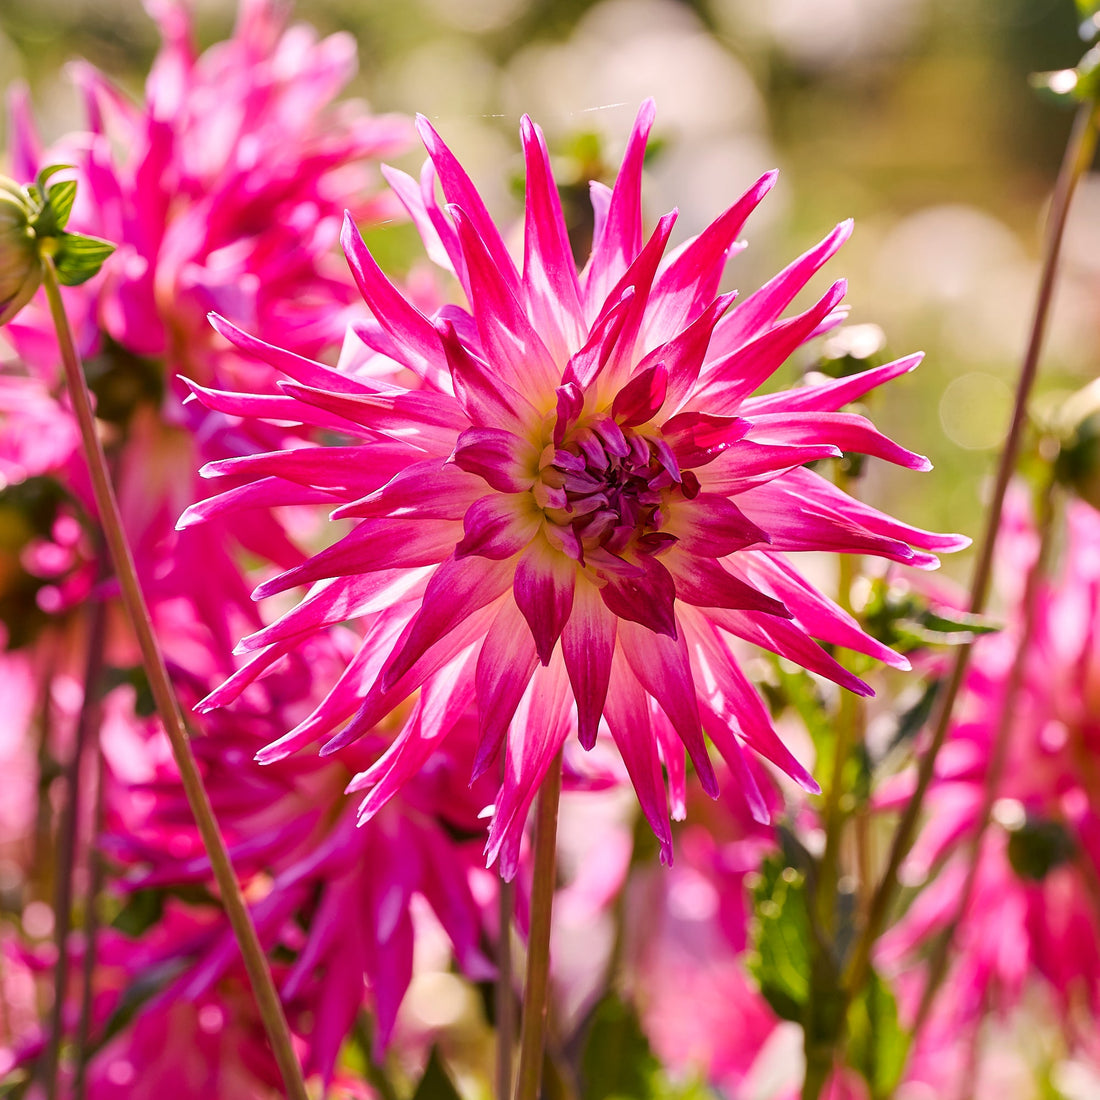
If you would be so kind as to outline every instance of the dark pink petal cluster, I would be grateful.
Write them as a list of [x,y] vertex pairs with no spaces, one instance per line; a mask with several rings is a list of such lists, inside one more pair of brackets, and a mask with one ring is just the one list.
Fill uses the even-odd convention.
[[384,754],[351,785],[367,792],[363,816],[375,813],[474,706],[480,734],[472,774],[504,767],[487,850],[510,878],[527,807],[555,755],[573,731],[587,749],[603,729],[618,747],[667,862],[672,843],[664,771],[676,795],[689,756],[707,794],[719,793],[707,738],[729,765],[733,785],[762,818],[767,810],[744,753],[756,751],[813,791],[814,781],[775,734],[767,710],[733,655],[739,639],[764,647],[861,694],[870,690],[817,643],[845,646],[901,667],[907,662],[875,641],[798,573],[788,554],[805,551],[859,552],[927,568],[966,540],[919,531],[845,495],[806,463],[854,450],[919,470],[929,465],[842,407],[918,364],[917,355],[835,382],[756,397],[752,395],[798,347],[841,321],[842,282],[803,312],[783,316],[796,295],[850,233],[848,222],[739,303],[718,289],[743,223],[775,181],[768,173],[697,237],[667,252],[674,212],[644,235],[641,200],[642,161],[654,111],[648,102],[639,113],[614,188],[592,185],[596,227],[591,257],[577,273],[543,135],[527,118],[521,126],[527,177],[523,262],[517,266],[470,179],[426,119],[418,127],[430,157],[418,182],[395,171],[386,173],[435,257],[454,273],[469,303],[426,316],[387,280],[348,219],[342,241],[356,281],[374,319],[355,330],[366,346],[394,363],[392,381],[349,376],[263,342],[216,317],[217,330],[287,376],[279,396],[249,396],[195,386],[208,408],[247,417],[298,421],[339,432],[348,442],[326,450],[306,447],[215,463],[205,473],[238,481],[226,496],[197,504],[182,522],[279,498],[328,499],[353,530],[309,561],[259,586],[257,597],[310,585],[306,598],[279,620],[242,643],[252,662],[207,705],[219,703],[318,628],[358,616],[366,621],[365,643],[319,711],[262,754],[270,762],[323,735],[328,753],[355,742],[416,692],[416,705]]

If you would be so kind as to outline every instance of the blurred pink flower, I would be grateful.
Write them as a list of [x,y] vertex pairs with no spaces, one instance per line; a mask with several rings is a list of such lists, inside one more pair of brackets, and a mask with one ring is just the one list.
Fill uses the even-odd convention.
[[[1040,982],[1079,1043],[1094,1033],[1100,1010],[1100,774],[1095,765],[1100,746],[1100,515],[1084,503],[1068,505],[1067,532],[1057,572],[1042,584],[1021,690],[1013,702],[1008,759],[996,795],[992,822],[982,838],[972,892],[961,921],[954,929],[951,968],[913,1069],[919,1079],[942,1083],[952,1063],[931,1040],[964,1041],[989,1010],[1007,1014]],[[939,757],[928,799],[929,816],[910,857],[906,873],[916,882],[935,871],[900,923],[882,940],[880,962],[895,971],[954,920],[966,874],[969,843],[979,825],[992,746],[1003,711],[1009,672],[1021,644],[1023,585],[1039,546],[1023,491],[1010,497],[1001,536],[998,582],[1007,602],[1005,629],[977,641],[949,739]],[[913,777],[904,775],[881,791],[880,804],[888,807],[907,798]],[[924,980],[916,974],[905,983],[903,1003],[917,1004]],[[966,1065],[958,1086],[965,1089]]]
[[[521,127],[528,177],[523,270],[517,269],[470,179],[425,119],[418,124],[430,158],[419,184],[398,172],[386,172],[436,259],[455,272],[471,307],[445,307],[430,320],[386,279],[348,218],[342,241],[358,286],[376,319],[356,329],[365,344],[407,369],[414,386],[349,377],[247,335],[221,318],[214,326],[241,348],[290,375],[278,398],[193,388],[208,408],[236,415],[299,421],[351,436],[352,445],[257,455],[208,466],[208,475],[251,476],[252,484],[195,506],[181,522],[188,525],[222,508],[264,504],[274,485],[312,500],[319,489],[356,528],[336,544],[256,589],[258,597],[313,583],[302,604],[243,644],[258,670],[314,629],[355,616],[369,617],[366,644],[317,717],[263,752],[269,762],[326,733],[326,753],[352,743],[424,684],[416,718],[353,787],[370,789],[363,815],[375,813],[476,697],[480,728],[473,775],[485,773],[505,745],[505,773],[489,833],[486,857],[511,878],[527,809],[551,761],[571,730],[590,748],[603,721],[617,744],[667,863],[672,849],[662,763],[676,782],[688,753],[708,794],[719,792],[703,738],[708,735],[731,769],[733,787],[764,817],[765,804],[746,764],[742,742],[814,790],[817,785],[776,736],[766,710],[730,652],[731,635],[763,646],[864,695],[871,691],[814,642],[814,637],[907,667],[797,574],[785,552],[816,550],[860,552],[925,567],[966,540],[916,530],[844,495],[804,463],[854,449],[920,470],[929,463],[883,437],[860,416],[836,411],[874,387],[917,366],[917,355],[840,381],[757,397],[749,396],[806,340],[840,322],[841,282],[805,312],[781,321],[782,310],[850,233],[847,222],[731,311],[733,296],[716,292],[741,226],[775,179],[768,173],[699,236],[664,257],[675,214],[663,217],[647,242],[642,231],[640,176],[654,106],[647,102],[639,113],[614,190],[593,185],[596,230],[591,259],[578,277],[541,131],[525,117]],[[438,180],[449,205],[435,201]]]

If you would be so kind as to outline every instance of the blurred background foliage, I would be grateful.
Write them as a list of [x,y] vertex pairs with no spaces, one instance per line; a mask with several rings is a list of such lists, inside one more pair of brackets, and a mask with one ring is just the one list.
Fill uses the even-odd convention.
[[[818,280],[847,276],[853,324],[876,323],[888,336],[881,350],[876,330],[856,330],[861,339],[829,351],[896,356],[920,348],[929,353],[923,368],[876,397],[875,419],[883,430],[933,458],[935,472],[920,476],[871,464],[864,493],[917,523],[976,534],[980,523],[982,492],[1007,421],[1013,381],[1030,319],[1042,216],[1070,123],[1068,112],[1036,97],[1026,82],[1029,72],[1075,65],[1081,52],[1072,0],[389,0],[298,0],[294,14],[326,33],[349,30],[360,44],[360,70],[350,94],[365,96],[377,111],[425,112],[458,153],[500,218],[518,213],[522,197],[516,123],[525,110],[543,124],[559,162],[557,172],[582,237],[586,179],[612,171],[640,99],[653,94],[658,103],[657,149],[649,164],[648,212],[652,218],[677,204],[680,237],[699,230],[766,168],[780,167],[781,184],[746,228],[750,247],[731,265],[730,284],[749,291],[847,216],[856,218],[856,235]],[[137,95],[158,40],[139,0],[4,0],[0,7],[0,73],[28,81],[46,138],[79,124],[80,112],[63,63],[82,55]],[[1042,384],[1047,395],[1077,387],[1095,375],[1100,361],[1100,177],[1087,179],[1072,217]],[[372,243],[398,271],[420,262],[421,251],[409,226],[376,231]],[[204,0],[199,5],[200,47],[227,35],[235,15],[233,0]]]

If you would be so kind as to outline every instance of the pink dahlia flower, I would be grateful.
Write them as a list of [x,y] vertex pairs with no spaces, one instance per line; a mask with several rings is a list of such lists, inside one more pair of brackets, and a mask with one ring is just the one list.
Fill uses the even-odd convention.
[[[909,870],[914,879],[938,871],[882,945],[881,961],[896,968],[954,922],[969,868],[970,843],[982,823],[993,745],[1000,726],[1010,672],[1022,643],[1027,646],[1022,686],[1013,701],[1006,764],[994,794],[993,820],[982,837],[968,904],[953,932],[952,966],[938,1000],[943,1030],[952,1034],[978,1026],[989,1007],[1006,1013],[1020,1004],[1029,990],[1043,987],[1070,1027],[1078,1021],[1085,1036],[1094,1032],[1100,1009],[1100,782],[1095,763],[1100,746],[1100,513],[1080,502],[1069,505],[1059,571],[1040,586],[1033,629],[1026,641],[1021,637],[1023,585],[1037,555],[1038,539],[1022,492],[1010,497],[1002,527],[997,580],[1008,603],[1005,630],[977,641],[948,741],[940,755],[928,797],[929,820],[910,857]],[[906,775],[882,792],[884,806],[908,798],[913,778]]]
[[855,450],[920,470],[929,464],[841,407],[918,364],[917,355],[840,381],[756,397],[752,393],[805,341],[840,322],[841,282],[803,313],[780,319],[791,300],[850,233],[848,222],[741,303],[717,291],[742,224],[775,180],[768,173],[700,235],[666,255],[674,212],[643,236],[641,200],[642,160],[655,109],[648,101],[638,115],[614,189],[593,185],[596,231],[590,260],[577,274],[543,136],[528,118],[521,122],[527,185],[523,267],[517,267],[472,183],[426,119],[418,125],[430,158],[419,183],[395,171],[386,175],[423,235],[429,255],[454,272],[469,302],[426,316],[386,279],[348,218],[343,235],[344,250],[374,321],[357,329],[365,344],[406,370],[393,383],[354,378],[278,349],[215,319],[219,332],[290,376],[278,398],[196,389],[209,408],[244,416],[300,421],[337,430],[350,440],[341,447],[296,449],[215,463],[208,474],[236,476],[231,499],[197,504],[185,523],[225,507],[264,503],[275,487],[295,486],[304,501],[323,491],[354,530],[308,562],[260,586],[258,597],[313,584],[299,606],[246,643],[258,671],[315,629],[359,615],[369,623],[363,648],[317,715],[264,753],[270,761],[325,733],[328,753],[357,740],[424,684],[415,717],[353,787],[368,788],[367,814],[376,811],[476,696],[479,731],[473,774],[487,772],[504,747],[504,774],[486,854],[510,878],[528,805],[571,731],[589,748],[603,727],[618,746],[667,863],[672,843],[662,765],[675,778],[689,756],[708,795],[719,794],[705,739],[727,760],[736,788],[761,817],[767,808],[743,756],[747,745],[814,791],[814,780],[775,734],[765,707],[732,655],[733,638],[761,645],[864,695],[871,691],[813,640],[842,645],[904,668],[907,662],[875,641],[798,574],[787,553],[822,550],[860,552],[927,568],[966,540],[919,531],[846,496],[805,463]]

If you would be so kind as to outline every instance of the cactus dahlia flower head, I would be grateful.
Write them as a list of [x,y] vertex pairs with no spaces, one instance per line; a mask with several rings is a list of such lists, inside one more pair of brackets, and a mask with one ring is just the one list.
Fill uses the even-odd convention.
[[375,812],[475,700],[481,734],[472,772],[484,773],[504,750],[505,767],[486,852],[508,878],[514,873],[526,809],[556,753],[573,731],[588,749],[603,730],[617,745],[667,862],[672,852],[663,764],[677,811],[681,808],[685,749],[709,795],[719,794],[706,737],[729,764],[738,791],[762,815],[766,807],[742,756],[747,745],[813,791],[817,785],[774,733],[766,710],[730,651],[733,637],[753,642],[864,695],[870,690],[815,643],[815,638],[906,666],[801,577],[787,553],[823,550],[859,552],[927,568],[966,540],[913,529],[848,497],[804,464],[855,450],[920,470],[929,463],[878,434],[866,419],[836,410],[919,362],[915,356],[836,382],[753,398],[752,393],[806,340],[840,322],[841,282],[804,313],[780,320],[784,308],[851,231],[847,223],[741,303],[717,289],[742,224],[775,180],[768,173],[698,237],[665,256],[674,213],[642,235],[641,166],[654,106],[648,101],[639,112],[614,189],[594,184],[595,240],[586,268],[576,271],[542,133],[528,118],[521,123],[527,173],[523,265],[518,269],[469,178],[426,120],[418,124],[430,158],[420,181],[388,173],[435,259],[454,272],[470,304],[426,317],[386,279],[349,220],[342,239],[356,282],[376,320],[358,330],[366,345],[400,366],[399,384],[352,377],[280,351],[215,319],[225,336],[289,374],[279,398],[195,390],[215,410],[331,426],[355,440],[353,445],[272,453],[215,463],[205,472],[233,477],[234,489],[188,510],[185,525],[224,508],[264,502],[296,485],[302,501],[326,493],[354,530],[305,564],[259,586],[258,597],[312,584],[298,607],[242,645],[256,657],[208,706],[223,702],[312,630],[359,615],[367,621],[366,642],[341,681],[314,715],[263,753],[273,760],[326,733],[328,752],[355,741],[420,688],[419,699],[389,749],[351,787],[370,790],[363,812]]

